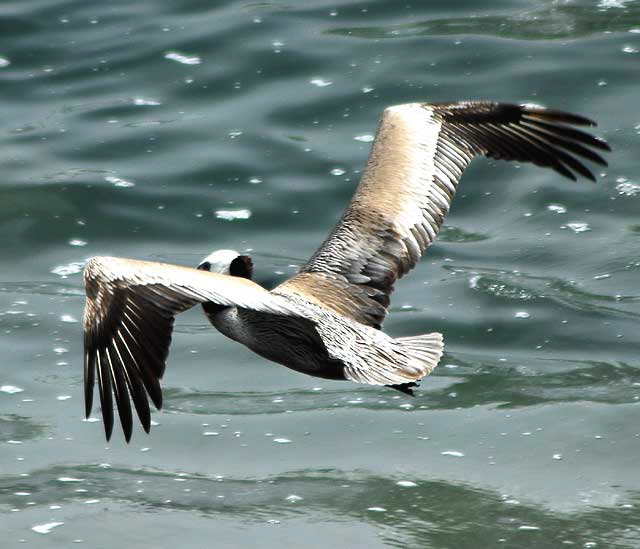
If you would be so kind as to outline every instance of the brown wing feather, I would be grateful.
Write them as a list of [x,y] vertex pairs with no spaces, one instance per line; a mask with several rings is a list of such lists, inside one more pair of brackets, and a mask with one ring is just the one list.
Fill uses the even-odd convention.
[[402,105],[386,109],[382,116],[367,165],[359,185],[341,220],[299,274],[273,290],[281,294],[294,293],[318,302],[337,312],[373,327],[381,327],[395,282],[415,266],[429,244],[433,242],[448,211],[462,173],[474,156],[483,155],[497,159],[516,160],[551,168],[566,177],[576,180],[575,172],[590,179],[596,179],[579,158],[585,158],[602,165],[607,164],[593,149],[610,150],[606,143],[570,125],[596,125],[584,117],[531,105],[517,105],[483,101],[467,101],[454,103]]
[[126,440],[131,438],[133,420],[131,400],[144,429],[149,432],[151,420],[148,397],[159,410],[162,404],[162,394],[159,381],[163,376],[170,345],[175,315],[188,309],[198,303],[214,303],[225,306],[236,306],[279,315],[296,315],[295,311],[285,302],[246,278],[226,276],[199,270],[158,263],[112,258],[92,258],[85,266],[84,277],[87,298],[84,319],[84,346],[85,410],[88,417],[92,408],[94,384],[97,377],[106,437],[110,438],[114,424],[113,407],[114,396]]

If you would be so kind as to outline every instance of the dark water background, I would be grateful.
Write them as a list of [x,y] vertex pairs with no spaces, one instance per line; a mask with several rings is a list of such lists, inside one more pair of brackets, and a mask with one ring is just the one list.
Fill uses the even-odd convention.
[[[434,2],[357,1],[269,2],[15,0],[0,3],[0,197],[0,350],[0,521],[3,546],[68,547],[74,542],[90,547],[407,547],[426,548],[531,547],[640,547],[640,374],[638,334],[640,315],[640,183],[638,172],[640,65],[640,2],[629,0]],[[83,298],[80,269],[87,256],[108,254],[192,265],[216,247],[253,251],[259,281],[272,285],[293,273],[321,242],[353,192],[381,109],[393,103],[470,98],[536,102],[594,117],[614,150],[597,184],[569,182],[538,168],[477,161],[467,172],[442,235],[413,274],[399,284],[385,328],[395,336],[441,330],[447,339],[446,357],[412,400],[379,388],[316,380],[268,363],[215,332],[196,309],[179,318],[164,383],[166,405],[149,437],[137,427],[131,445],[124,444],[120,432],[105,446],[101,422],[82,420],[81,325]]]

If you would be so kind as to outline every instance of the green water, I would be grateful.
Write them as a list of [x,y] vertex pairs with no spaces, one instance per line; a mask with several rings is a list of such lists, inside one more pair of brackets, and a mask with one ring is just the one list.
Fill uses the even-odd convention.
[[[2,96],[0,207],[2,270],[0,274],[0,520],[3,548],[23,547],[218,547],[479,548],[640,547],[640,381],[638,330],[640,315],[640,183],[638,172],[640,65],[640,1],[626,0],[447,2],[268,2],[15,0],[0,3],[0,88]],[[535,102],[593,117],[614,151],[596,184],[567,182],[548,170],[478,160],[466,173],[442,235],[416,270],[398,285],[385,329],[396,336],[439,330],[446,336],[446,355],[413,400],[381,388],[313,379],[265,361],[215,332],[197,309],[179,317],[163,384],[166,404],[149,436],[137,426],[129,446],[118,431],[106,446],[98,409],[88,423],[82,417],[81,265],[88,256],[105,254],[194,265],[214,248],[251,250],[258,280],[270,286],[292,274],[318,246],[347,203],[366,158],[379,113],[387,105],[410,101],[442,101],[469,98]]]

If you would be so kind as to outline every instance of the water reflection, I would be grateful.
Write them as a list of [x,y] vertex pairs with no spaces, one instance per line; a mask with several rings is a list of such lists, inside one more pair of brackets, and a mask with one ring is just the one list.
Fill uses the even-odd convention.
[[559,512],[525,501],[516,501],[507,494],[501,494],[462,484],[436,480],[371,475],[361,471],[306,469],[290,472],[280,476],[255,479],[237,479],[205,474],[122,468],[103,465],[59,466],[35,472],[24,478],[5,478],[0,483],[5,507],[18,512],[27,509],[26,502],[31,502],[30,512],[54,507],[62,510],[76,503],[85,504],[89,513],[95,503],[99,509],[129,502],[137,514],[183,511],[211,518],[230,516],[242,523],[274,523],[286,528],[287,522],[302,518],[314,523],[331,522],[366,523],[374,527],[387,545],[397,547],[495,547],[502,543],[507,547],[559,547],[566,543],[588,548],[588,543],[601,544],[605,547],[628,547],[640,538],[640,492],[629,492],[612,507],[586,508],[570,512]]

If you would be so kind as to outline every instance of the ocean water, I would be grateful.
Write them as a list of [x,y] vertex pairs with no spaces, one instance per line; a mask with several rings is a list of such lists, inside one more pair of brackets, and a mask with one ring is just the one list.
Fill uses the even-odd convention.
[[[475,548],[640,547],[640,174],[637,163],[640,140],[640,2],[632,0],[406,2],[345,0],[301,2],[112,1],[7,0],[0,4],[1,174],[0,377],[0,517],[3,547],[216,547]],[[441,235],[416,270],[398,284],[384,330],[397,336],[440,330],[446,337],[446,354],[412,399],[383,388],[313,379],[268,362],[215,332],[198,309],[178,317],[164,382],[165,404],[148,436],[136,425],[131,443],[126,445],[118,427],[107,445],[97,406],[89,422],[82,418],[82,263],[91,255],[112,255],[193,265],[215,248],[231,248],[252,253],[258,281],[271,286],[293,274],[323,240],[349,200],[365,162],[379,114],[386,105],[412,101],[442,101],[472,98],[539,103],[592,117],[613,149],[607,169],[597,169],[598,183],[571,182],[540,168],[477,159],[467,171]]]

